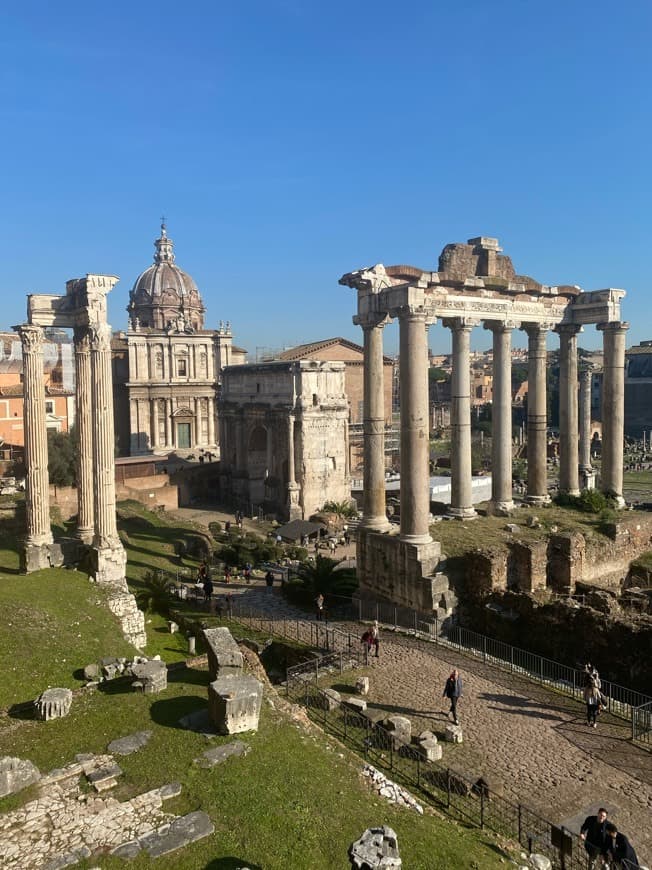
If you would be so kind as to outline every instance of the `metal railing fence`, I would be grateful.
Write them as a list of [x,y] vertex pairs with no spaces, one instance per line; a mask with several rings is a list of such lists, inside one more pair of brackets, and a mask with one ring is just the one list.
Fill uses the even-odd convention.
[[435,761],[427,761],[417,747],[401,743],[379,723],[375,723],[358,711],[347,708],[345,702],[334,706],[332,699],[312,681],[301,679],[288,679],[288,694],[290,699],[305,706],[312,718],[375,767],[388,773],[392,780],[414,792],[446,813],[468,824],[516,840],[522,848],[545,855],[551,860],[553,867],[565,870],[587,870],[587,855],[577,838],[564,828],[556,826],[526,805],[512,802],[505,798],[491,793],[487,784],[473,779],[466,774]]
[[633,739],[652,747],[652,701],[634,709],[632,721],[632,735]]
[[390,774],[392,780],[418,794],[424,799],[446,813],[468,824],[517,841],[522,848],[547,856],[556,870],[587,870],[588,856],[578,838],[562,826],[557,826],[524,804],[513,802],[490,791],[490,785],[482,780],[474,780],[466,774],[435,761],[427,761],[417,747],[402,743],[384,727],[357,710],[347,707],[345,702],[338,704],[316,685],[315,681],[289,672],[287,690],[290,699],[305,706],[312,718],[375,767]]

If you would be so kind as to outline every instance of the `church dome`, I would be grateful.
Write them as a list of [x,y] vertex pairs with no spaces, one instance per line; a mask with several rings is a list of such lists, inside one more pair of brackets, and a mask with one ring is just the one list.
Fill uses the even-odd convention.
[[176,265],[172,241],[167,235],[165,222],[161,224],[161,236],[154,242],[156,250],[153,264],[139,275],[130,293],[130,300],[127,309],[133,326],[140,328],[167,329],[181,325],[182,330],[193,330],[204,329],[204,306],[197,285],[191,276]]

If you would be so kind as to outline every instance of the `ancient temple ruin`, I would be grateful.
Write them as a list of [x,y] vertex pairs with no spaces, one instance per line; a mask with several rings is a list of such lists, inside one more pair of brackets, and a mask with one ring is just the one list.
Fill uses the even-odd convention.
[[85,278],[69,280],[66,284],[66,295],[28,295],[27,323],[14,327],[21,339],[23,355],[25,419],[26,510],[27,530],[21,555],[22,569],[27,573],[52,566],[61,565],[63,561],[61,547],[53,541],[50,523],[49,498],[48,455],[43,382],[43,357],[44,327],[73,328],[76,381],[77,426],[79,442],[77,484],[79,508],[76,535],[80,548],[87,549],[91,557],[91,575],[97,583],[110,587],[109,606],[120,619],[126,637],[138,646],[145,646],[144,618],[128,589],[125,575],[126,554],[118,536],[115,505],[114,424],[111,367],[111,328],[107,321],[107,294],[119,280],[114,276],[88,274]]
[[[386,267],[379,265],[344,274],[339,283],[357,289],[358,310],[354,322],[362,327],[364,338],[364,508],[357,566],[361,584],[399,602],[426,609],[436,607],[441,584],[436,577],[441,555],[440,545],[431,538],[429,527],[429,460],[427,328],[438,319],[451,331],[453,364],[451,421],[452,439],[450,516],[464,520],[475,516],[471,492],[470,335],[479,324],[492,332],[494,366],[492,486],[491,510],[500,514],[512,510],[511,373],[511,341],[513,329],[522,329],[528,336],[528,463],[527,502],[541,505],[549,500],[547,477],[546,336],[553,330],[560,340],[560,491],[576,496],[592,474],[590,463],[590,373],[583,375],[579,413],[577,335],[587,325],[595,324],[603,336],[604,359],[603,428],[601,489],[622,507],[625,336],[629,325],[621,321],[620,306],[625,291],[611,288],[586,293],[574,285],[548,286],[516,273],[510,258],[502,253],[497,239],[480,237],[463,244],[448,244],[441,253],[437,272],[401,265]],[[382,393],[383,327],[397,317],[400,335],[401,455],[400,532],[392,536],[385,512],[383,397]]]

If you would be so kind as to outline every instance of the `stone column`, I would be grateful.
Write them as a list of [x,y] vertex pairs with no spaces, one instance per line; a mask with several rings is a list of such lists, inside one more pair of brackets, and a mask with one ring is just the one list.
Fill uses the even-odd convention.
[[582,489],[591,489],[595,488],[595,475],[591,463],[591,388],[592,370],[588,365],[580,370],[579,411],[579,467]]
[[130,398],[129,402],[130,408],[130,454],[135,456],[138,452],[140,447],[140,431],[138,415],[138,400],[134,398]]
[[516,324],[510,322],[488,321],[484,326],[493,332],[492,443],[492,496],[491,503],[493,512],[497,514],[508,514],[514,507],[512,488],[512,405],[511,378],[511,333]]
[[93,545],[96,555],[95,578],[98,583],[125,586],[126,555],[118,536],[116,521],[115,488],[115,468],[114,455],[115,447],[111,363],[111,327],[104,322],[91,327],[91,355],[94,432],[93,446],[95,531]]
[[364,341],[363,398],[363,516],[361,526],[371,531],[380,532],[388,531],[390,527],[386,514],[385,489],[385,422],[384,399],[383,336],[382,331],[386,321],[375,316],[362,324]]
[[452,332],[451,428],[451,503],[448,510],[449,515],[461,519],[476,517],[472,499],[471,421],[470,388],[470,334],[477,321],[466,318],[452,318],[442,321]]
[[535,505],[549,502],[547,482],[547,359],[546,338],[550,325],[546,323],[531,323],[523,327],[528,336],[528,384],[527,407],[527,457],[528,465],[527,488],[527,502]]
[[575,497],[579,492],[578,393],[577,335],[582,328],[575,324],[560,324],[555,328],[560,337],[560,395],[559,400],[560,445],[559,491]]
[[43,330],[37,326],[26,324],[15,328],[21,337],[23,361],[24,422],[26,480],[26,511],[27,531],[21,568],[28,573],[51,565],[50,557],[53,540],[50,524],[49,498],[48,451],[45,412],[45,397],[43,367]]
[[158,398],[151,401],[151,429],[152,433],[151,442],[152,449],[156,449],[159,445],[159,413]]
[[295,417],[291,413],[288,418],[288,482],[287,487],[288,497],[287,501],[288,515],[288,520],[299,519],[303,517],[299,503],[299,495],[300,487],[295,478],[295,453],[294,430]]
[[208,401],[208,442],[210,447],[214,447],[216,445],[215,430],[215,403],[213,398],[209,396]]
[[401,421],[400,439],[401,451],[400,522],[400,540],[413,544],[429,543],[432,539],[429,532],[430,487],[429,480],[428,368],[428,356],[426,318],[425,310],[409,306],[399,312],[400,340],[400,375]]
[[76,425],[78,440],[77,489],[78,501],[78,516],[76,536],[86,545],[92,544],[94,532],[94,500],[93,431],[91,373],[91,348],[89,330],[84,327],[76,327],[74,331],[74,343],[76,378]]
[[623,322],[600,323],[597,328],[603,332],[603,344],[604,366],[602,401],[603,412],[601,488],[604,493],[614,499],[618,507],[624,507],[623,488],[624,399],[625,369],[625,349],[626,333],[630,324]]
[[172,435],[172,400],[169,398],[165,400],[165,433],[166,447],[169,448],[173,446]]

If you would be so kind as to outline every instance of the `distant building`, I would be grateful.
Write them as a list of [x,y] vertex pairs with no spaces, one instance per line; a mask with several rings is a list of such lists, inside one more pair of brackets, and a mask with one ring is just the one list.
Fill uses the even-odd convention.
[[[64,333],[46,331],[44,347],[44,401],[47,428],[55,431],[68,432],[74,423],[75,411],[74,359],[72,340]],[[2,332],[0,338],[0,458],[11,459],[16,448],[21,452],[24,445],[22,345],[18,336],[12,332]]]
[[632,437],[641,438],[645,430],[648,434],[652,428],[652,340],[646,340],[626,351],[625,386],[625,435]]
[[307,519],[328,501],[342,502],[351,499],[347,451],[348,405],[345,390],[345,364],[338,361],[304,360],[282,361],[242,366],[233,366],[225,368],[219,408],[221,453],[220,472],[220,498],[247,512],[271,513],[284,520]]
[[172,451],[187,453],[195,451],[219,452],[216,403],[222,369],[226,366],[246,362],[246,351],[233,345],[230,323],[221,323],[218,330],[205,330],[204,325],[205,308],[195,280],[175,264],[173,244],[163,223],[160,237],[156,240],[154,262],[137,279],[130,294],[128,309],[130,321],[128,331],[114,335],[113,345],[114,399],[118,447],[121,455],[163,454]]
[[[280,352],[276,358],[284,361],[315,360],[344,362],[345,390],[349,407],[349,466],[358,473],[362,468],[363,446],[363,347],[342,337],[336,337],[300,345]],[[398,453],[398,432],[392,424],[394,370],[395,362],[389,357],[385,356],[383,361],[384,409],[384,417],[386,429],[386,463],[389,468],[392,464],[392,456]]]

